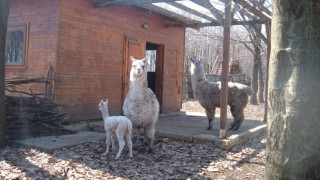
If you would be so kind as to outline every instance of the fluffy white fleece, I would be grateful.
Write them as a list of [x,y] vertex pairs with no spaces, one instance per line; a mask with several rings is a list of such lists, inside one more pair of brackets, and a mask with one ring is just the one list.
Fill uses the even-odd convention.
[[123,109],[124,115],[128,117],[132,121],[133,127],[133,140],[134,148],[137,149],[137,143],[139,135],[139,128],[144,129],[145,135],[147,139],[147,144],[149,153],[153,153],[152,147],[155,131],[155,126],[157,122],[158,118],[159,110],[159,104],[157,99],[155,95],[152,90],[147,87],[147,73],[145,69],[145,62],[146,58],[142,59],[136,59],[130,56],[132,63],[132,67],[130,73],[130,89],[127,95],[123,105]]

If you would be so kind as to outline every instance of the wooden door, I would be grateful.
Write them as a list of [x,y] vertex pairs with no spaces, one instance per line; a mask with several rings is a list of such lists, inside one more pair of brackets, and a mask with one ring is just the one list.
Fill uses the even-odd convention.
[[160,105],[160,111],[161,113],[162,102],[162,98],[163,80],[163,48],[164,50],[163,45],[157,45],[156,64],[156,75],[155,90],[155,94],[157,98]]
[[163,96],[163,103],[162,112],[166,113],[169,112],[174,112],[178,110],[180,106],[179,107],[178,102],[180,102],[181,89],[179,79],[178,81],[178,76],[179,72],[178,65],[179,61],[178,60],[179,54],[177,50],[166,48],[165,51],[165,62],[164,77],[164,81],[163,83],[165,84]]
[[141,59],[145,57],[145,42],[141,41],[143,40],[138,40],[138,39],[126,36],[125,41],[125,49],[123,65],[123,77],[122,90],[122,94],[121,99],[122,97],[121,106],[122,106],[128,92],[130,88],[130,73],[132,62],[131,64],[130,56],[133,56],[134,58]]

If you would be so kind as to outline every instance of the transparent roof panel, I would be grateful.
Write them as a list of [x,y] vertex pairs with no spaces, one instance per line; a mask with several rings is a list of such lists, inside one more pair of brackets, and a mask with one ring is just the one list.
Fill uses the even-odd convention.
[[[166,9],[172,12],[176,13],[185,17],[189,18],[198,22],[200,22],[204,23],[209,22],[209,21],[193,14],[184,10],[178,8],[166,3],[153,3],[153,5]],[[192,9],[196,9],[194,10],[198,11],[197,9],[190,7]]]
[[[219,22],[223,21],[225,6],[225,0],[177,0],[175,1],[154,3],[147,5],[141,5],[150,9],[178,19],[190,23],[206,23],[215,22],[219,21]],[[235,13],[232,20],[241,21],[249,21],[255,19],[260,19],[259,17],[253,14],[253,13],[242,7],[242,5],[238,5],[236,9]],[[249,5],[254,7],[263,14],[267,17],[271,19],[271,10],[272,12],[271,4],[271,0],[266,0],[264,5],[257,5],[256,0],[245,0]],[[240,14],[245,14],[246,18],[244,20]],[[232,5],[235,5],[234,1],[231,1]],[[221,16],[217,16],[217,12]]]

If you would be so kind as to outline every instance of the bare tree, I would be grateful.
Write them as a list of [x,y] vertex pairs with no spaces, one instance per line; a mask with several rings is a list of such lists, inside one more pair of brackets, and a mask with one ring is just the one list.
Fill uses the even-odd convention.
[[[254,63],[252,69],[252,74],[251,85],[253,88],[254,92],[252,97],[251,98],[251,104],[258,104],[258,98],[260,103],[264,103],[264,75],[262,65],[263,65],[262,60],[262,55],[264,52],[263,47],[261,43],[262,39],[266,39],[263,35],[261,31],[261,25],[244,25],[250,35],[250,37],[253,47],[254,50],[250,50],[250,52],[253,52],[253,59]],[[257,20],[259,19],[255,16],[254,16],[248,12],[244,9],[240,9],[241,15],[240,13],[240,18],[245,21],[250,20]],[[267,8],[263,9],[264,5],[267,1],[265,0],[250,0],[250,1],[255,7],[259,7],[260,10],[261,8],[264,12],[268,13],[268,9]],[[251,47],[247,45],[245,46],[250,49]],[[267,43],[266,41],[263,42]]]
[[320,5],[319,1],[307,0],[277,0],[273,2],[273,13],[271,35],[272,46],[270,59],[268,101],[268,127],[267,138],[266,161],[266,179],[320,179],[320,120],[319,115],[320,103],[320,97],[319,93],[320,85],[319,77],[320,67]]
[[5,49],[6,37],[8,18],[10,6],[10,0],[1,0],[0,3],[0,148],[1,148],[7,145],[6,129],[5,102]]

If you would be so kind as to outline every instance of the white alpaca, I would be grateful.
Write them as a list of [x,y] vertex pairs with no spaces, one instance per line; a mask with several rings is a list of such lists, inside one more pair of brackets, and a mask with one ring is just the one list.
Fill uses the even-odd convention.
[[131,159],[133,157],[132,152],[132,143],[131,138],[132,128],[132,124],[130,120],[127,117],[123,116],[109,116],[108,107],[108,102],[107,98],[105,102],[101,99],[100,103],[99,104],[99,109],[102,113],[103,118],[104,122],[104,128],[106,132],[106,150],[104,154],[105,155],[109,153],[110,139],[112,142],[112,149],[115,149],[114,139],[116,135],[118,140],[119,145],[119,149],[115,159],[116,160],[119,158],[125,145],[124,136],[126,139],[129,150],[129,155]]
[[134,148],[137,149],[137,143],[139,136],[139,128],[144,129],[145,136],[147,140],[148,153],[153,153],[152,147],[154,138],[155,130],[155,126],[157,122],[158,118],[159,110],[159,104],[154,93],[147,86],[147,73],[145,69],[145,62],[146,58],[140,60],[136,59],[131,56],[130,58],[132,62],[132,67],[130,73],[130,89],[127,95],[123,105],[123,111],[124,115],[128,117],[132,121],[133,127],[133,140]]

